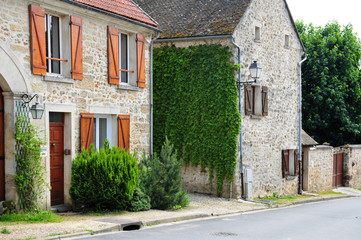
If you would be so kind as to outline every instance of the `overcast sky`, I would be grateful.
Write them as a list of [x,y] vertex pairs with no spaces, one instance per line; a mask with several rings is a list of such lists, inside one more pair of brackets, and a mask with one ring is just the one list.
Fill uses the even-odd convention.
[[312,23],[317,26],[323,26],[330,21],[337,20],[341,25],[345,25],[351,23],[354,28],[354,33],[355,31],[360,39],[361,37],[361,0],[286,0],[288,4],[294,20],[302,20],[306,23]]

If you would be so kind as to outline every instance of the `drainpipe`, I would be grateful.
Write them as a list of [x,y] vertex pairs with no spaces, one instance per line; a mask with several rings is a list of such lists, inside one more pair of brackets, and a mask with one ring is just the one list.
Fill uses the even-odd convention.
[[[244,175],[243,168],[243,151],[242,132],[242,123],[241,121],[240,130],[239,142],[240,146],[240,161],[241,179],[241,196],[244,197],[244,188],[243,183],[244,185],[244,178],[243,180]],[[239,104],[238,102],[239,112],[240,116],[242,117],[242,113],[241,96],[241,70],[239,67],[238,76],[238,80],[237,84],[239,95]],[[238,63],[240,66],[241,62],[241,51],[239,45],[237,45],[234,41],[234,39],[232,35],[231,40],[232,44],[238,49]],[[232,184],[231,187],[232,189]]]
[[154,155],[153,154],[153,42],[159,37],[160,33],[158,32],[156,37],[151,40],[150,47],[150,156]]
[[307,60],[308,55],[306,52],[305,57],[305,58],[298,63],[299,69],[299,152],[298,156],[299,170],[299,180],[298,193],[301,194],[302,194],[303,187],[303,183],[302,164],[302,144],[301,140],[302,122],[302,74],[301,67],[303,62]]

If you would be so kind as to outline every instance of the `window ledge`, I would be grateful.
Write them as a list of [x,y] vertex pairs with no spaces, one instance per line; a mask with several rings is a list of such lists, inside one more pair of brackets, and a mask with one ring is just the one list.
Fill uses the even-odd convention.
[[139,91],[139,87],[134,86],[127,84],[121,84],[117,85],[118,90],[119,89],[128,90],[135,91]]
[[288,176],[287,175],[286,180],[290,181],[296,179],[296,176]]
[[250,115],[251,119],[262,119],[263,116],[261,115]]
[[74,82],[74,80],[61,75],[45,75],[44,77],[43,75],[43,80],[46,81],[51,82],[64,83],[73,84]]
[[261,43],[261,40],[259,39],[254,39],[254,42],[259,43]]

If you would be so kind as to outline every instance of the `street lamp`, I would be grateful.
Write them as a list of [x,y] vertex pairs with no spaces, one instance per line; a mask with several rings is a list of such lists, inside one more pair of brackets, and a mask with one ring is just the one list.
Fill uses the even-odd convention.
[[251,76],[254,80],[255,83],[256,81],[256,79],[260,77],[262,69],[263,68],[261,68],[259,63],[256,62],[258,61],[254,61],[250,66],[249,68],[251,75]]
[[40,104],[38,100],[39,96],[36,94],[35,93],[32,97],[27,94],[24,94],[22,97],[23,102],[22,106],[25,107],[26,105],[27,104],[32,101],[34,97],[36,97],[36,101],[35,104],[30,107],[30,111],[33,118],[34,119],[41,119],[44,111],[44,106],[41,104]]

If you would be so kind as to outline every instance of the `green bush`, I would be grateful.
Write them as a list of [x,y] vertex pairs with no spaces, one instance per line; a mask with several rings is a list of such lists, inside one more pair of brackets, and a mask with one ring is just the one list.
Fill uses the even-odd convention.
[[135,212],[142,211],[146,211],[150,209],[151,208],[150,197],[143,192],[140,188],[137,188],[134,193],[133,197],[129,204],[128,209],[130,211]]
[[177,155],[172,144],[171,145],[167,137],[165,142],[161,149],[160,158],[156,154],[152,157],[154,158],[146,157],[139,163],[140,173],[140,186],[151,199],[151,208],[158,209],[168,209],[178,205],[185,206],[189,203],[188,197],[181,187],[181,164],[177,159]]
[[89,151],[84,150],[74,159],[72,167],[72,181],[70,191],[71,197],[75,205],[88,209],[103,210],[126,209],[128,203],[132,198],[134,192],[138,184],[139,174],[136,157],[125,150],[116,147],[110,148],[107,140],[102,148],[98,151],[94,151],[94,146],[90,146]]

